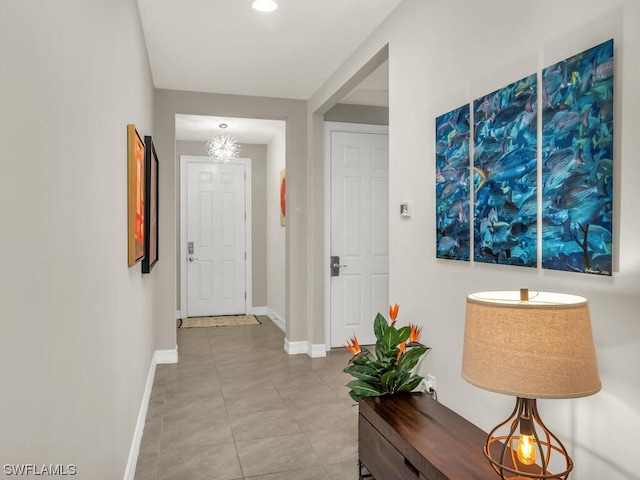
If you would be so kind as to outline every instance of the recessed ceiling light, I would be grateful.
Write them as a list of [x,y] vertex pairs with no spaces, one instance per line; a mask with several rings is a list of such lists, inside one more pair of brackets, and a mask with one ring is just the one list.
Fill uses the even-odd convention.
[[263,12],[271,12],[275,11],[278,7],[277,3],[273,0],[254,0],[252,4],[252,8],[258,11]]

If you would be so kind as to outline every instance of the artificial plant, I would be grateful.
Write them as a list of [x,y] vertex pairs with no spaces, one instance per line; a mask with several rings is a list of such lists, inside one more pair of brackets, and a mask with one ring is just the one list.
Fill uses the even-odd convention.
[[393,304],[389,310],[390,323],[379,312],[374,321],[374,333],[376,337],[375,354],[360,346],[355,334],[344,347],[354,354],[348,365],[343,371],[356,378],[346,385],[350,390],[350,396],[356,401],[363,397],[377,396],[400,393],[409,393],[419,385],[423,377],[411,372],[420,359],[430,348],[418,342],[422,327],[410,324],[400,328],[396,328],[396,320],[399,308],[398,304]]

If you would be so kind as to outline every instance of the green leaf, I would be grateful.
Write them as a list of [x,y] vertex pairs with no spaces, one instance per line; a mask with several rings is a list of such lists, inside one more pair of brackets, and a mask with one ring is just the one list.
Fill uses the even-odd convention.
[[349,393],[351,397],[354,401],[359,402],[359,400],[363,397],[359,395],[358,395],[352,391],[349,392]]
[[371,367],[377,371],[384,370],[385,368],[381,362],[377,360],[370,362],[369,365]]
[[368,383],[361,380],[354,380],[345,385],[349,388],[357,395],[364,397],[379,396],[383,394],[384,390],[380,387],[376,387]]
[[415,389],[419,384],[423,378],[423,377],[416,375],[414,375],[405,383],[401,386],[400,387],[398,391],[400,393],[408,393]]
[[374,321],[374,334],[379,342],[383,337],[384,333],[389,327],[386,320],[382,314],[378,313]]
[[373,355],[367,350],[362,348],[362,352],[354,357],[355,358],[351,360],[353,364],[362,365],[366,365],[371,363],[374,359]]
[[394,355],[390,357],[384,356],[379,360],[380,368],[381,369],[385,371],[386,371],[393,367],[393,363],[395,362],[395,355]]
[[403,369],[400,370],[401,373],[398,377],[397,381],[397,385],[401,385],[405,383],[409,378],[411,376],[411,372],[407,370]]
[[376,374],[376,370],[372,367],[365,365],[353,365],[346,367],[343,371],[353,376],[357,379],[359,379],[371,384],[379,384],[380,380],[379,375]]
[[382,385],[387,386],[387,387],[392,384],[397,375],[397,373],[395,370],[391,370],[382,375],[381,380]]
[[427,347],[414,347],[405,351],[404,354],[400,357],[399,364],[401,367],[411,370],[418,362],[423,354],[427,351]]
[[392,388],[392,393],[398,393],[401,387],[408,381],[410,376],[410,372],[404,370],[400,370]]
[[384,352],[384,356],[387,357],[393,352],[400,342],[398,332],[394,327],[389,327],[384,333],[382,340],[382,345]]
[[364,365],[365,364],[350,364],[342,370],[346,373],[352,374],[354,372],[359,372],[364,373],[364,372],[373,374],[376,370],[372,365],[368,364]]
[[398,343],[406,342],[409,338],[411,333],[411,327],[407,326],[399,328],[398,331],[399,341]]

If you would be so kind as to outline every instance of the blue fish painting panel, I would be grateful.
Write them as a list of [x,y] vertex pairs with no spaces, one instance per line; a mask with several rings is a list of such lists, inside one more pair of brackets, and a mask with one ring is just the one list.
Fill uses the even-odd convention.
[[470,116],[470,108],[468,104],[436,118],[436,198],[437,258],[470,261],[470,211],[469,172]]
[[613,157],[613,39],[542,70],[542,180],[543,184],[542,205],[542,268],[611,276],[612,271]]
[[474,259],[478,262],[537,267],[537,76],[533,74],[503,88],[474,101],[474,163],[473,167],[474,183]]

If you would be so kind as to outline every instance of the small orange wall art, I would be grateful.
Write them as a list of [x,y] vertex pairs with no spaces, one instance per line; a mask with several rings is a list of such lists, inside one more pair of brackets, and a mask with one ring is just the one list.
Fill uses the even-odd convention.
[[286,174],[284,168],[280,173],[280,226],[286,226]]
[[143,258],[144,254],[144,198],[145,192],[144,188],[145,174],[145,154],[144,145],[134,125],[130,123],[127,127],[128,195],[128,265],[132,266]]

